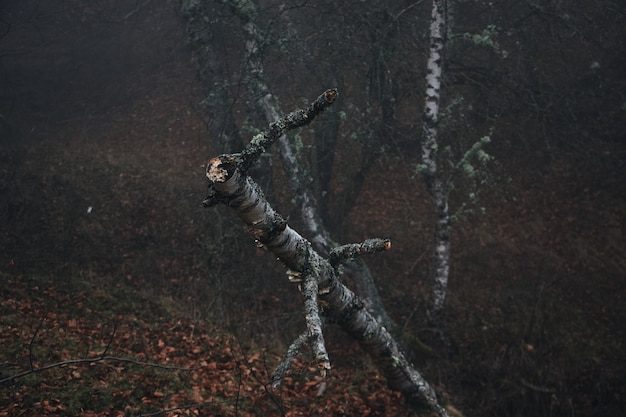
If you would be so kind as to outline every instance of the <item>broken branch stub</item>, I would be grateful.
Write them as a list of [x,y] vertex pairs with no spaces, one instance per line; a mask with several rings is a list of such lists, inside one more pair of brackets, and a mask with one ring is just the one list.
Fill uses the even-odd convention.
[[392,249],[391,248],[391,241],[387,239],[374,238],[376,239],[368,239],[360,243],[342,245],[332,250],[329,255],[329,261],[334,267],[341,263],[365,254],[375,253]]

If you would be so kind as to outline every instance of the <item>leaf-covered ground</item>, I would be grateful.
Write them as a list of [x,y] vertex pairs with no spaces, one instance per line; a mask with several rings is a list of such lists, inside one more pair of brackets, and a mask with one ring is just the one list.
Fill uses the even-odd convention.
[[[367,415],[394,416],[407,414],[398,394],[388,390],[383,379],[372,369],[356,371],[341,367],[328,378],[318,376],[314,363],[297,362],[279,390],[269,388],[269,374],[281,358],[257,346],[244,347],[240,341],[203,321],[169,318],[159,305],[148,299],[127,299],[121,288],[86,288],[82,291],[67,292],[54,287],[52,282],[2,275],[5,286],[3,293],[0,363],[4,380],[0,394],[1,416],[42,416],[209,415],[238,415],[245,416],[268,415],[303,416],[320,415]],[[25,374],[14,380],[7,377],[19,374]],[[134,307],[135,315],[123,310]]]
[[[268,388],[269,376],[289,344],[303,329],[300,296],[271,255],[258,251],[227,207],[203,210],[205,162],[216,152],[207,132],[202,98],[179,21],[170,16],[156,37],[151,19],[134,21],[132,25],[91,25],[96,34],[76,44],[86,51],[120,50],[119,45],[141,45],[144,54],[128,51],[134,63],[106,59],[106,65],[93,66],[83,57],[84,71],[65,55],[67,41],[45,46],[44,57],[26,54],[15,72],[30,74],[16,98],[12,138],[0,137],[0,376],[0,416],[222,415],[351,416],[363,415],[394,416],[414,415],[353,342],[331,326],[326,335],[333,371],[328,379],[321,379],[305,351],[278,392]],[[342,244],[374,237],[391,237],[393,250],[367,259],[389,313],[408,335],[402,342],[428,380],[454,405],[468,416],[527,417],[624,415],[626,284],[624,145],[589,139],[591,150],[579,142],[547,152],[522,144],[506,145],[506,132],[493,142],[493,187],[483,197],[485,214],[474,213],[455,225],[446,325],[453,347],[442,353],[425,324],[424,313],[428,297],[432,223],[429,200],[415,171],[416,155],[385,155],[372,167],[356,205],[348,213],[337,210],[352,179],[345,173],[360,145],[347,139],[338,145],[330,200],[332,231]],[[274,157],[275,182],[267,197],[296,228],[298,222],[278,159]],[[426,356],[416,348],[412,335],[434,344],[435,350]],[[42,62],[57,84],[51,85],[35,71]]]

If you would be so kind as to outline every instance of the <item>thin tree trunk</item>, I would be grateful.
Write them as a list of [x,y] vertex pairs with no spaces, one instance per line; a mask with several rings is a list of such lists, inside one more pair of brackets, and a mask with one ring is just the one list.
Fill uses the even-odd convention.
[[428,313],[430,323],[437,328],[441,328],[449,275],[450,243],[450,219],[447,190],[437,166],[438,141],[437,143],[441,83],[443,67],[443,52],[445,41],[445,0],[433,0],[431,17],[430,34],[430,50],[427,64],[426,93],[422,130],[421,147],[422,160],[421,171],[434,206],[435,222],[433,265],[432,275],[433,279],[430,306]]
[[[278,138],[279,154],[291,188],[295,196],[296,204],[314,249],[323,255],[327,255],[336,244],[332,239],[316,207],[316,198],[312,195],[310,186],[313,182],[301,168],[298,156],[294,150],[293,141],[284,133]],[[241,20],[246,37],[246,47],[248,64],[253,71],[254,75],[250,81],[252,85],[250,89],[259,98],[255,101],[260,114],[264,114],[268,123],[273,123],[280,118],[281,110],[275,97],[269,91],[260,52],[264,35],[257,23],[257,8],[250,0],[230,0],[225,2],[230,6],[231,11]],[[365,300],[367,307],[381,323],[389,329],[393,328],[393,323],[386,311],[375,284],[370,270],[362,259],[358,258],[346,264],[345,272],[352,277],[359,293]]]

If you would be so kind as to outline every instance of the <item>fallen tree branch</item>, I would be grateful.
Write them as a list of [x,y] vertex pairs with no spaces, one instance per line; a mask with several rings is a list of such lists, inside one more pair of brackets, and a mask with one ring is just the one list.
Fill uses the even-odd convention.
[[[38,367],[34,367],[33,352],[33,346],[39,331],[42,327],[45,320],[44,316],[36,329],[29,343],[29,369],[25,371],[12,375],[6,376],[0,375],[0,385],[10,384],[25,376],[50,370],[56,368],[74,365],[95,363],[103,361],[111,361],[129,363],[144,366],[168,370],[191,371],[198,368],[188,368],[137,361],[132,359],[123,358],[107,355],[113,342],[117,329],[116,324],[102,353],[96,357],[66,360]],[[14,364],[10,364],[15,369]]]
[[228,154],[212,158],[207,166],[206,175],[209,180],[209,196],[202,202],[207,207],[222,203],[232,207],[246,225],[249,233],[260,243],[272,251],[289,270],[317,278],[319,303],[324,305],[326,313],[349,334],[361,343],[362,347],[372,356],[392,387],[404,394],[408,400],[427,406],[440,416],[448,416],[446,410],[439,405],[434,391],[423,377],[412,366],[388,331],[364,307],[364,302],[340,282],[338,270],[315,251],[310,243],[289,226],[287,222],[271,207],[260,188],[246,173],[258,156],[286,130],[295,128],[309,123],[336,99],[337,91],[333,89],[321,94],[308,109],[294,112],[270,125],[269,130],[255,136],[248,147],[240,154]]
[[280,388],[283,379],[301,348],[308,340],[308,332],[304,332],[298,336],[287,349],[283,359],[277,367],[271,376],[270,381],[271,379],[272,388]]
[[307,326],[307,330],[308,338],[322,376],[326,376],[331,369],[329,357],[325,345],[324,338],[322,332],[322,322],[319,315],[318,298],[318,277],[313,272],[305,275],[305,278],[302,291],[305,299],[305,318]]
[[[241,22],[246,41],[246,61],[250,69],[250,76],[247,83],[250,90],[249,95],[255,97],[254,102],[259,113],[265,114],[266,122],[271,123],[280,119],[281,110],[277,98],[271,94],[265,75],[262,53],[267,45],[267,35],[258,23],[258,6],[250,0],[221,0]],[[293,140],[282,134],[277,140],[280,157],[291,188],[294,193],[294,202],[300,213],[305,232],[316,251],[323,256],[327,256],[332,247],[336,246],[318,211],[315,197],[311,192],[309,184],[310,180],[298,161],[298,152],[294,149]],[[390,329],[395,326],[385,309],[379,295],[372,275],[366,264],[360,258],[344,265],[344,274],[353,277],[360,296],[365,298],[366,306],[375,316],[380,323]]]
[[18,379],[31,374],[43,372],[55,368],[80,364],[89,364],[104,361],[109,361],[130,363],[142,366],[168,370],[188,371],[192,371],[198,368],[191,368],[181,367],[138,361],[131,359],[112,356],[99,356],[92,358],[85,358],[62,361],[39,367],[35,367],[23,372],[5,377],[0,380],[0,385],[12,383]]
[[391,249],[391,243],[389,239],[369,239],[361,243],[343,245],[331,250],[329,258],[331,265],[336,266],[364,254],[374,253]]

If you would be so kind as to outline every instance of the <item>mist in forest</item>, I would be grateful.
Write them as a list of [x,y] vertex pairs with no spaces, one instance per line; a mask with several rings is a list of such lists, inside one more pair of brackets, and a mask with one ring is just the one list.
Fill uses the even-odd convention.
[[[0,376],[91,354],[79,346],[105,347],[113,328],[117,356],[166,360],[193,367],[199,362],[234,364],[229,352],[215,359],[199,329],[222,341],[234,339],[245,354],[238,365],[221,369],[229,379],[250,358],[276,362],[303,329],[302,296],[275,258],[258,246],[228,207],[202,208],[207,191],[205,168],[210,157],[239,151],[269,124],[258,103],[269,94],[285,113],[303,107],[328,88],[338,88],[338,101],[306,128],[289,134],[321,219],[337,245],[389,237],[392,250],[365,257],[379,295],[407,354],[439,392],[464,415],[523,416],[617,415],[624,410],[624,340],[626,248],[624,244],[626,128],[624,5],[617,1],[534,2],[528,1],[448,2],[437,157],[452,214],[450,276],[443,321],[449,344],[443,349],[426,316],[431,284],[434,227],[433,203],[421,174],[420,136],[422,129],[431,2],[391,1],[258,1],[254,17],[262,42],[252,51],[249,28],[227,1],[8,1],[0,2],[0,275],[3,303],[0,318]],[[86,367],[69,374],[38,373],[0,387],[0,407],[33,415],[71,415],[81,408],[102,416],[132,404],[137,415],[210,398],[207,385],[218,376],[174,381],[133,368],[131,377]],[[326,337],[335,379],[325,385],[305,366],[277,401],[248,399],[251,413],[285,415],[299,411],[314,415],[316,405],[336,413],[371,415],[418,415],[388,388],[366,355],[339,329],[329,325]],[[268,149],[250,173],[277,211],[308,239],[307,230],[277,146]],[[231,408],[198,410],[227,414],[241,411],[227,388],[212,395]],[[99,378],[104,396],[91,395]],[[347,274],[343,282],[353,289],[359,285]]]

